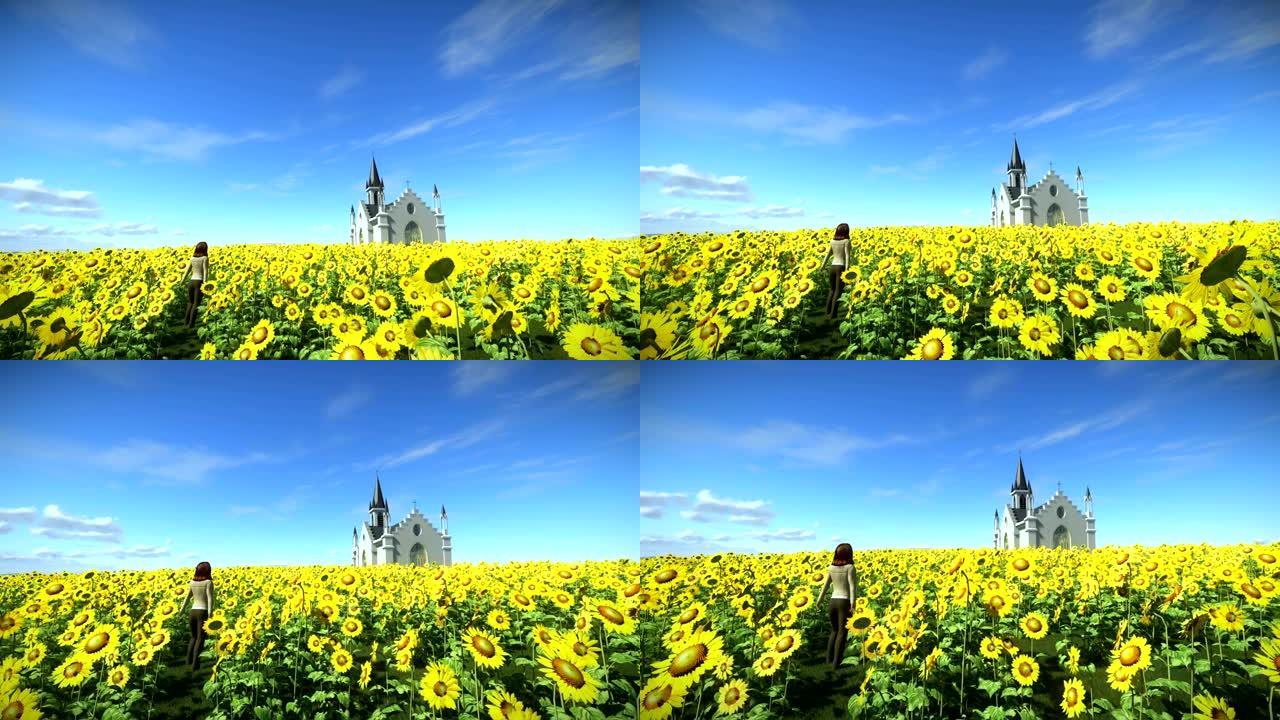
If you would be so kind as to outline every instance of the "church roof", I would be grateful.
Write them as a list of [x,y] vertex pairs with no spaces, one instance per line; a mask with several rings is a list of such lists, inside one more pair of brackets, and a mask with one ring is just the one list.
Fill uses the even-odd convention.
[[366,188],[375,187],[380,188],[384,187],[383,182],[379,174],[376,164],[376,159],[371,159],[371,166],[368,181],[367,179]]
[[1018,466],[1015,480],[1011,489],[1011,493],[1020,491],[1031,492],[1031,489],[1026,479],[1022,461],[1019,456]]
[[1025,170],[1025,166],[1021,157],[1018,145],[1015,137],[1014,141],[1010,161],[1007,167],[1008,170],[1016,169]]
[[369,506],[371,510],[377,508],[384,510],[388,510],[386,502],[384,498],[380,484],[380,479],[376,475],[375,484],[375,489],[374,496]]
[[1025,518],[1027,514],[1026,509],[1014,507],[1010,509],[1014,519],[1015,524],[1022,522]]

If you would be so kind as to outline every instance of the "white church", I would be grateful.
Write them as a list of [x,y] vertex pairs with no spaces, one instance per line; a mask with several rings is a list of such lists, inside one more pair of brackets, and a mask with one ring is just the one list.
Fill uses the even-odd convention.
[[1032,547],[1072,548],[1083,547],[1091,550],[1095,548],[1095,524],[1092,493],[1086,488],[1083,513],[1058,489],[1048,501],[1038,506],[1033,506],[1033,493],[1025,475],[1021,457],[1019,457],[1016,476],[1010,491],[1012,502],[1006,506],[1003,516],[996,511],[994,527],[994,548],[1004,550]]
[[444,216],[441,210],[438,187],[433,187],[433,203],[429,206],[408,186],[395,201],[388,205],[384,203],[384,185],[376,165],[376,159],[372,159],[366,187],[367,201],[351,206],[349,240],[350,244],[445,242],[445,227]]
[[389,509],[382,492],[379,479],[376,475],[374,494],[369,506],[370,522],[363,523],[359,531],[353,528],[352,562],[356,566],[365,566],[389,564],[436,565],[451,565],[451,539],[445,507],[441,506],[439,531],[416,507],[406,517],[396,524],[388,525]]
[[1020,225],[1050,226],[1063,224],[1072,225],[1083,225],[1088,223],[1087,199],[1084,193],[1083,176],[1078,165],[1076,171],[1076,187],[1074,191],[1053,169],[1051,163],[1048,174],[1031,186],[1027,186],[1027,172],[1015,137],[1010,160],[1007,166],[1009,182],[991,190],[991,225],[997,227]]

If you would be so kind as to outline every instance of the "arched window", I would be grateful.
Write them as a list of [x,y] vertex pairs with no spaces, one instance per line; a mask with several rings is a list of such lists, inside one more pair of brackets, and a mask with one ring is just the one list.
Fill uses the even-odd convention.
[[1056,514],[1058,518],[1063,518],[1065,515],[1065,507],[1060,505],[1056,510]]
[[1058,190],[1056,185],[1050,185],[1049,192],[1051,196],[1056,197]]
[[423,544],[417,543],[412,546],[409,555],[410,564],[421,566],[426,564],[426,554]]
[[1005,214],[1003,210],[1001,210],[999,216],[999,226],[1006,226],[1006,219]]
[[368,557],[366,551],[361,551],[361,566],[368,566]]
[[363,227],[359,231],[359,243],[363,244],[365,240],[364,231]]
[[1053,547],[1058,548],[1071,548],[1072,544],[1071,541],[1070,532],[1066,526],[1060,526],[1053,532]]
[[1005,549],[1009,549],[1009,537],[1007,533],[1004,534],[1003,547]]
[[416,222],[410,221],[406,226],[404,232],[405,243],[418,243],[422,242],[422,232]]
[[1053,226],[1061,224],[1064,222],[1064,217],[1062,209],[1056,203],[1049,206],[1046,216],[1048,226]]

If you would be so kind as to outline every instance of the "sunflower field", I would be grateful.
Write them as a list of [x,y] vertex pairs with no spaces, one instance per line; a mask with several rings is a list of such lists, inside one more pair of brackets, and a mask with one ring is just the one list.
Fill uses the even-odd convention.
[[1277,717],[1276,689],[1280,679],[1280,603],[1276,603],[1279,546],[1197,546],[1109,547],[1093,550],[882,550],[855,553],[857,583],[843,664],[836,670],[825,662],[830,626],[826,598],[819,598],[831,554],[817,553],[644,558],[638,648],[646,671],[639,701],[641,719],[735,717],[756,718],[1075,718],[1240,720]]
[[526,241],[400,245],[244,245],[212,248],[196,328],[183,326],[188,297],[182,281],[191,253],[190,248],[0,253],[0,358],[377,359],[531,358],[626,359],[636,356],[639,338],[639,250],[637,242],[592,240],[548,242]]
[[380,720],[454,718],[594,720],[635,716],[639,674],[635,614],[640,588],[638,563],[614,561],[570,564],[542,562],[497,565],[231,568],[214,573],[215,594],[202,667],[194,672],[186,665],[189,632],[184,603],[191,571],[131,571],[49,575],[33,573],[0,576],[0,715],[13,720],[80,718],[173,720],[251,718],[258,720],[348,718]]
[[1231,222],[1199,224],[1178,223],[1039,227],[890,227],[851,230],[851,260],[843,276],[845,286],[834,321],[824,314],[829,284],[825,260],[833,230],[778,231],[658,235],[642,238],[642,359],[713,358],[785,359],[790,358],[927,359],[978,358],[1157,359],[1280,359],[1276,330],[1280,322],[1280,222]]

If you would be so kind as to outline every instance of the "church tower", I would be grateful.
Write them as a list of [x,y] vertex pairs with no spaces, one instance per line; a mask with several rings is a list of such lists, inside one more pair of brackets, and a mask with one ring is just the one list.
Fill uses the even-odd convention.
[[1026,167],[1021,157],[1018,145],[1015,136],[1010,160],[1007,166],[1007,172],[1009,179],[1008,186],[1010,190],[1011,199],[1016,201],[1026,188]]
[[440,516],[443,564],[447,566],[451,565],[451,553],[452,549],[451,540],[451,535],[449,534],[447,513],[445,508],[442,504]]
[[1019,457],[1016,477],[1010,492],[1013,497],[1013,506],[1015,510],[1021,510],[1024,514],[1030,511],[1032,500],[1032,491],[1026,479],[1021,457]]
[[387,526],[387,519],[389,515],[389,509],[383,496],[379,477],[375,474],[375,492],[369,506],[369,512],[371,517],[370,528],[374,539],[380,538]]
[[1096,549],[1096,537],[1095,520],[1093,504],[1093,497],[1090,490],[1087,486],[1084,500],[1085,508],[1086,532],[1086,538],[1087,548],[1091,550]]
[[372,205],[372,214],[376,214],[382,211],[384,195],[384,185],[377,168],[376,163],[376,159],[371,159],[371,166],[369,176],[366,185],[366,191],[368,199],[368,204]]

